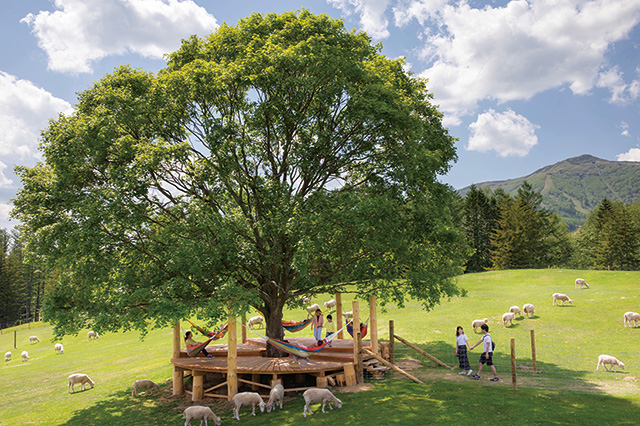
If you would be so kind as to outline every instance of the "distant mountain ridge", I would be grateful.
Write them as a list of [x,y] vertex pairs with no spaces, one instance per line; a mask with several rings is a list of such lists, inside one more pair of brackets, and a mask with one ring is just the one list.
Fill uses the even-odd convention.
[[[640,201],[640,162],[620,161],[611,161],[602,159],[589,155],[581,155],[542,168],[526,176],[507,180],[486,182],[474,184],[479,188],[488,188],[492,190],[499,188],[510,194],[514,195],[525,180],[537,191],[543,195],[543,207],[561,216],[570,229],[575,229],[584,223],[588,213],[599,204],[603,198],[622,201],[626,203],[634,203]],[[458,191],[465,196],[470,187],[466,187]]]

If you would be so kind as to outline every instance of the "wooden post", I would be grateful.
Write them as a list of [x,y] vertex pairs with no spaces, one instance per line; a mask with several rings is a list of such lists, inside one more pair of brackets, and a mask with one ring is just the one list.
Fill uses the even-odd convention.
[[455,368],[450,366],[416,346],[409,342],[399,336],[395,335],[394,338],[400,341],[411,348],[433,361],[440,365],[448,368],[452,370],[456,369]]
[[376,296],[372,294],[369,298],[370,319],[369,332],[371,344],[371,351],[375,353],[379,353],[378,342],[377,317]]
[[247,339],[247,335],[246,326],[247,323],[246,318],[246,313],[243,313],[242,316],[242,323],[241,332],[242,342],[243,344],[246,343]]
[[510,338],[511,356],[511,366],[512,382],[512,386],[513,390],[517,390],[516,376],[516,366],[515,345],[515,338]]
[[[184,392],[184,374],[183,370],[175,367],[175,364],[173,367],[173,395],[182,395]],[[173,345],[172,356],[175,360],[180,357],[181,337],[180,323],[176,322],[173,328]]]
[[389,360],[391,364],[395,364],[395,349],[394,330],[394,322],[393,320],[389,320]]
[[404,375],[414,381],[421,384],[424,384],[424,382],[403,370],[392,364],[388,362],[378,355],[373,353],[365,348],[363,348],[363,352],[373,357],[388,367]]
[[337,292],[335,296],[336,304],[336,327],[340,330],[337,335],[338,340],[339,339],[343,339],[344,337],[342,328],[344,323],[343,321],[342,314],[343,310],[342,305],[342,301],[341,292]]
[[358,357],[358,353],[356,337],[356,331],[360,330],[359,326],[360,322],[359,309],[359,301],[355,300],[352,303],[352,310],[353,314],[352,319],[353,333],[353,351],[354,365],[357,372],[358,367],[357,362]]
[[357,349],[357,355],[355,364],[356,364],[355,368],[356,372],[356,379],[358,384],[363,384],[364,382],[363,366],[362,353],[362,339],[360,331],[354,328],[354,345]]
[[532,360],[533,374],[537,374],[536,354],[535,339],[535,334],[534,329],[530,330],[531,338],[531,348],[532,356],[531,354]]
[[204,386],[203,388],[204,380],[204,373],[201,371],[192,370],[193,385],[192,396],[192,401],[198,401],[204,398],[204,394]]
[[17,349],[17,330],[14,330],[14,349]]
[[227,370],[227,376],[228,398],[229,401],[238,393],[238,381],[236,369],[237,367],[237,344],[236,321],[235,317],[230,314],[228,320],[228,329],[227,333],[228,341]]

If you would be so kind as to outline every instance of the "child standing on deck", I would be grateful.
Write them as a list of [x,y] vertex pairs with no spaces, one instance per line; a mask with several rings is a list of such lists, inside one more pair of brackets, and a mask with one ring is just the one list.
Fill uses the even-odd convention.
[[[335,325],[336,324],[332,322],[332,316],[330,313],[327,317],[327,323],[325,326],[325,338],[327,339],[336,332]],[[332,346],[330,342],[328,346]]]
[[465,335],[462,327],[458,326],[456,330],[456,348],[455,355],[459,360],[459,366],[462,371],[457,374],[462,375],[466,374],[468,376],[472,375],[472,370],[469,363],[467,353],[467,349],[469,345],[468,337]]
[[322,340],[321,334],[324,321],[321,310],[317,309],[315,312],[314,316],[312,318],[312,322],[314,333],[314,337],[316,341],[318,341]]

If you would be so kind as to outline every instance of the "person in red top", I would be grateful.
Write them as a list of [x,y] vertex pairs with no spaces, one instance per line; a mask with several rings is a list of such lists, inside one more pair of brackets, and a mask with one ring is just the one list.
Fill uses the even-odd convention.
[[312,323],[314,332],[314,336],[316,341],[321,341],[322,339],[322,329],[324,321],[321,310],[317,309],[312,319]]

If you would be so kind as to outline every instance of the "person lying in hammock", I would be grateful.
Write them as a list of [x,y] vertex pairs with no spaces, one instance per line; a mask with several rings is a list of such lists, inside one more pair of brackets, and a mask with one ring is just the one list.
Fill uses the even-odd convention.
[[[187,331],[185,334],[184,341],[185,339],[185,344],[188,346],[196,346],[200,344],[202,342],[198,342],[193,339],[193,335],[191,331]],[[201,351],[205,356],[209,358],[213,358],[214,356],[209,354],[204,347],[203,349],[202,347]]]

